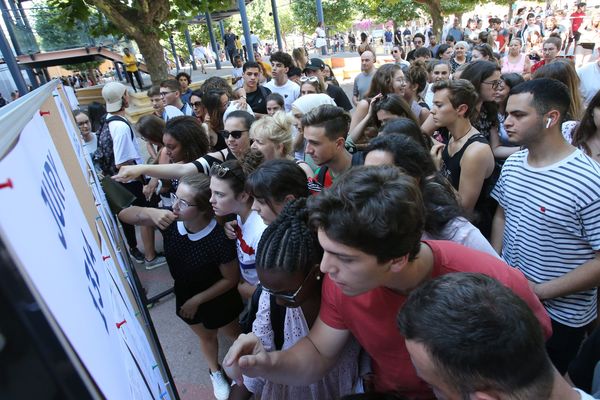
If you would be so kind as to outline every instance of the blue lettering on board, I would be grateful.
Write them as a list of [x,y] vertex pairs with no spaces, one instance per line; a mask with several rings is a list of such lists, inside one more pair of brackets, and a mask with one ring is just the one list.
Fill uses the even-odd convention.
[[46,205],[52,214],[56,223],[58,230],[58,236],[65,250],[67,247],[66,239],[64,233],[65,223],[66,225],[64,210],[65,212],[65,188],[60,178],[52,155],[48,152],[46,160],[43,167],[43,174],[41,191],[41,195]]
[[107,333],[109,333],[106,318],[104,314],[104,306],[99,286],[99,277],[94,267],[96,258],[85,234],[81,231],[85,244],[83,249],[85,257],[84,262],[85,272],[89,282],[88,288],[92,301],[104,324]]

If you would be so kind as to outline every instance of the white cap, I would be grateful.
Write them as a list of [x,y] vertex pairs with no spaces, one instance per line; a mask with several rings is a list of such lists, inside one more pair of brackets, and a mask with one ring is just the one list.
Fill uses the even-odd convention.
[[126,86],[118,82],[109,82],[103,87],[102,91],[102,95],[106,103],[106,112],[116,112],[122,109],[122,99],[124,95],[127,90]]

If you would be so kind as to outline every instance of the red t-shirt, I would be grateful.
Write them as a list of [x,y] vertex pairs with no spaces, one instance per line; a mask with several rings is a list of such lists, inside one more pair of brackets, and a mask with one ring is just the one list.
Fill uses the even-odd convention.
[[535,63],[531,66],[531,72],[532,74],[537,70],[543,66],[545,65],[545,60],[543,59]]
[[[350,330],[372,359],[372,365],[375,376],[375,390],[380,391],[395,391],[415,399],[430,399],[434,397],[430,387],[418,377],[411,362],[404,340],[396,325],[396,315],[408,297],[389,289],[381,287],[357,296],[347,296],[326,276],[323,283],[320,317],[326,324],[336,329]],[[453,272],[466,272],[483,273],[496,279],[510,289],[528,304],[542,325],[546,337],[551,336],[551,322],[542,304],[531,290],[525,277],[519,270],[510,267],[499,259],[488,254],[477,251],[449,241],[423,241],[432,249],[434,260],[432,278]]]
[[572,22],[572,31],[574,32],[578,32],[580,27],[583,22],[583,18],[586,16],[585,12],[574,12],[571,14]]

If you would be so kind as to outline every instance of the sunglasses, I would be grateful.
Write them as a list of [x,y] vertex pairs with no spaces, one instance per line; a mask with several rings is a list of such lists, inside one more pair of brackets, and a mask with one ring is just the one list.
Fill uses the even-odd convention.
[[318,82],[318,78],[313,76],[309,77],[304,76],[300,78],[300,82],[304,83],[307,82]]
[[199,101],[192,103],[193,102],[188,103],[191,104],[189,105],[196,108],[200,108],[202,106],[202,102],[200,101]]
[[243,183],[245,183],[245,178],[240,177],[236,174],[234,169],[230,169],[229,167],[224,167],[220,164],[213,164],[213,165],[210,170],[210,177],[214,176],[221,179],[226,178],[228,173],[230,173],[237,179]]
[[244,132],[248,132],[248,130],[236,130],[232,131],[224,130],[220,130],[219,133],[224,139],[228,139],[230,135],[231,136],[235,139],[240,139]]
[[262,290],[268,294],[272,296],[288,303],[297,303],[299,295],[302,291],[302,289],[306,287],[308,282],[312,279],[316,277],[316,280],[320,280],[321,276],[320,273],[319,266],[317,263],[313,268],[306,277],[298,289],[292,293],[285,291],[276,292],[262,285]]

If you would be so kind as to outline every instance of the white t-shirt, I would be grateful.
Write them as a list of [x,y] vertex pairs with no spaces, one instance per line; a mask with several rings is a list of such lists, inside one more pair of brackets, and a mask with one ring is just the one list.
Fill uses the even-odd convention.
[[466,219],[462,217],[457,217],[447,223],[440,237],[434,237],[425,232],[422,234],[422,240],[446,240],[461,244],[465,246],[494,256],[500,259],[500,257],[480,231]]
[[583,400],[597,400],[597,399],[578,388],[574,388],[574,390],[580,394],[580,399]]
[[195,59],[201,59],[205,58],[205,53],[201,46],[196,46],[198,47],[194,47],[193,52]]
[[[111,134],[113,142],[113,151],[116,165],[122,164],[130,160],[135,160],[136,164],[141,164],[143,163],[137,143],[134,136],[132,141],[132,132],[129,126],[125,122],[119,121],[114,121],[109,124],[110,135]],[[107,114],[107,119],[113,116],[112,114]]]
[[595,95],[600,89],[600,66],[599,61],[595,61],[587,64],[576,71],[580,79],[580,90],[582,97],[583,95],[585,105],[587,106]]
[[98,141],[97,136],[95,133],[91,133],[93,139],[88,142],[87,143],[84,139],[83,142],[83,147],[85,151],[91,155],[93,160],[93,155],[96,151],[97,149],[97,145]]
[[259,281],[257,275],[255,262],[257,247],[263,232],[267,228],[262,219],[256,211],[251,211],[245,223],[242,223],[240,216],[237,216],[237,222],[239,229],[236,229],[237,240],[236,241],[238,258],[241,274],[244,280],[252,285],[256,285]]
[[177,108],[177,107],[169,105],[165,105],[161,118],[166,122],[175,117],[184,115],[182,111]]
[[299,85],[292,81],[288,79],[284,85],[280,86],[276,86],[275,80],[272,80],[264,84],[263,86],[271,90],[272,93],[276,93],[281,95],[284,99],[285,108],[286,112],[291,112],[292,103],[300,96],[300,89]]

